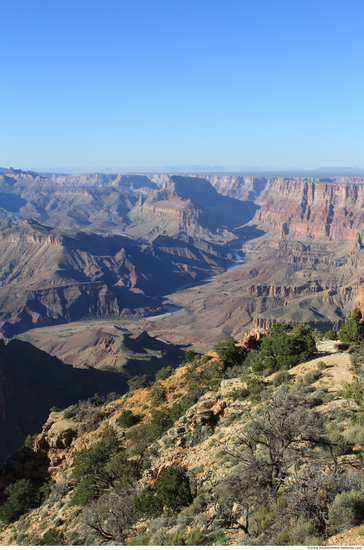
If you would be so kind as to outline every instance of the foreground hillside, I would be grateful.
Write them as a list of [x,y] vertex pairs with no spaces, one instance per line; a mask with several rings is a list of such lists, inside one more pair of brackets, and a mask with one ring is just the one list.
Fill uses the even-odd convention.
[[103,396],[111,395],[115,400],[115,395],[123,395],[128,389],[127,380],[136,375],[148,375],[153,379],[156,372],[164,366],[178,366],[184,355],[180,348],[151,337],[146,333],[131,334],[114,327],[105,326],[103,331],[97,330],[88,330],[68,338],[59,338],[55,342],[45,336],[46,345],[42,351],[29,342],[14,339],[7,342],[0,340],[0,433],[0,468],[7,456],[15,452],[23,443],[27,435],[39,432],[51,408],[64,408],[97,392]]
[[[130,391],[120,399],[105,402],[97,396],[61,411],[52,412],[41,434],[7,462],[0,480],[4,504],[0,509],[2,544],[46,544],[93,545],[105,544],[184,545],[321,544],[364,522],[363,430],[361,426],[364,406],[361,390],[364,356],[362,345],[357,344],[353,353],[336,349],[336,341],[320,340],[316,351],[317,332],[306,326],[291,327],[281,323],[273,326],[269,334],[260,329],[250,332],[239,344],[229,337],[219,342],[211,352],[201,357],[190,349],[183,365],[175,370],[162,368],[151,385],[144,375],[129,380]],[[349,336],[359,340],[364,328],[357,310],[340,334],[345,342],[351,329],[357,330]]]

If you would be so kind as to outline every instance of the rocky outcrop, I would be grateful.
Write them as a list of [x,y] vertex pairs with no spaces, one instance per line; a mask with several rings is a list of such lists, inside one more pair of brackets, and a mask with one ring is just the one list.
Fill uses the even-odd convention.
[[66,451],[77,436],[77,424],[63,420],[63,412],[52,412],[42,430],[35,440],[32,448],[24,447],[7,459],[3,467],[0,471],[0,504],[4,502],[5,498],[4,489],[11,483],[13,483],[19,479],[29,479],[38,482],[56,475],[67,456]]

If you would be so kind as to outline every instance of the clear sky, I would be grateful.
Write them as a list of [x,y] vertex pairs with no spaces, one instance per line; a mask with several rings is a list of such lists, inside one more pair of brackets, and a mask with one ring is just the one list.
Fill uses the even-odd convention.
[[0,166],[20,168],[83,166],[128,167],[199,164],[231,166],[236,165],[313,168],[321,166],[364,166],[364,0],[0,0]]

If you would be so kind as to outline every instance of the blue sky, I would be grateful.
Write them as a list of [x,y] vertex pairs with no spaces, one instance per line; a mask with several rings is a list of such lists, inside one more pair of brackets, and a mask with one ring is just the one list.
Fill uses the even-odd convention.
[[364,166],[364,58],[363,36],[364,4],[363,0],[251,0],[247,1],[185,0],[1,0],[0,5],[0,166],[21,168],[82,166],[127,167],[198,164],[231,166],[238,165],[313,168],[321,166]]

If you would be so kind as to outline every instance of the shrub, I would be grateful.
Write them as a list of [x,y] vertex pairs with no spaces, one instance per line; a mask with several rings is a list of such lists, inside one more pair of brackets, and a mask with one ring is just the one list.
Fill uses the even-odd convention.
[[24,442],[24,447],[26,447],[32,449],[34,444],[34,441],[36,437],[36,433],[35,435],[27,435]]
[[224,374],[224,379],[231,379],[239,377],[244,371],[244,367],[240,365],[235,365],[231,367],[229,367],[227,368]]
[[87,402],[88,404],[93,406],[96,407],[100,406],[104,404],[104,399],[101,398],[98,394],[99,393],[95,393],[93,397],[89,397],[87,400]]
[[148,488],[144,489],[139,497],[136,497],[134,503],[136,509],[143,517],[151,517],[160,515],[164,506],[172,513],[178,511],[192,503],[193,498],[190,489],[189,480],[184,469],[177,469],[170,467],[165,470],[161,476],[160,481],[155,490]]
[[20,545],[20,543],[24,541],[25,537],[25,534],[23,533],[19,533],[16,538],[16,544],[19,545]]
[[318,370],[312,370],[305,374],[303,378],[304,382],[306,385],[310,385],[317,381],[321,376],[321,372]]
[[166,392],[163,386],[158,382],[156,382],[153,387],[150,396],[151,394],[152,400],[152,406],[155,407],[160,405],[165,402],[166,398]]
[[289,378],[289,374],[287,371],[283,371],[283,370],[276,373],[273,378],[273,386],[276,387],[277,387],[284,383],[288,382]]
[[108,494],[117,493],[124,489],[129,487],[138,476],[138,465],[137,461],[129,461],[127,454],[125,449],[119,447],[117,440],[111,437],[108,437],[97,443],[88,449],[83,449],[76,454],[74,460],[75,467],[72,474],[73,478],[80,481],[71,500],[71,505],[83,506],[91,500],[97,497],[99,503],[104,493]]
[[138,389],[142,389],[148,387],[149,387],[150,383],[149,381],[149,377],[148,373],[143,375],[137,375],[128,380],[127,382],[129,386],[129,391],[134,391]]
[[310,407],[315,407],[324,404],[328,403],[333,397],[334,396],[330,395],[327,388],[320,388],[310,396],[308,400]]
[[201,443],[207,439],[212,435],[213,435],[213,429],[209,426],[203,426],[200,424],[198,424],[193,431],[188,434],[188,438],[190,442],[191,446],[195,446]]
[[223,364],[224,370],[235,365],[241,365],[245,359],[247,352],[246,348],[241,346],[236,346],[237,342],[235,340],[232,336],[227,336],[220,340],[214,347],[214,349],[219,356],[220,360]]
[[77,408],[74,404],[73,406],[71,406],[64,410],[63,417],[64,419],[68,419],[73,418],[76,412]]
[[121,395],[118,393],[114,391],[107,394],[106,398],[105,403],[110,403],[117,400],[121,399]]
[[41,494],[38,487],[32,484],[30,480],[20,479],[20,480],[7,486],[4,492],[8,496],[6,501],[0,508],[0,519],[3,523],[7,524],[17,520],[22,515],[41,501]]
[[138,536],[140,537],[132,537],[128,540],[127,545],[134,546],[148,546],[151,538],[149,534],[144,533],[140,535]]
[[332,525],[335,529],[340,529],[363,523],[364,517],[364,493],[360,490],[353,490],[339,494],[336,496],[332,504],[329,508],[329,518]]
[[129,428],[137,424],[140,420],[140,419],[139,415],[135,415],[129,410],[123,410],[117,421],[117,423],[120,427],[125,428]]
[[247,389],[249,393],[248,397],[252,402],[256,402],[260,400],[260,394],[264,391],[265,387],[264,383],[262,382],[260,378],[255,376],[251,376],[246,380],[247,388]]
[[157,372],[155,376],[155,381],[158,381],[163,380],[168,378],[172,375],[173,371],[173,368],[170,366],[166,366],[168,367],[164,367]]
[[171,427],[173,426],[174,422],[170,415],[170,411],[165,407],[161,409],[155,411],[152,415],[152,420],[148,427],[147,435],[151,441],[157,439]]
[[338,337],[341,342],[346,343],[358,343],[363,340],[364,336],[364,324],[362,320],[362,316],[361,312],[359,308],[354,308],[348,315],[345,320],[345,323],[341,327],[338,333]]
[[185,364],[194,362],[200,356],[196,351],[191,348],[185,352],[185,359],[181,364],[181,366],[185,365]]
[[49,529],[43,536],[42,538],[37,541],[34,541],[36,545],[55,546],[60,546],[64,544],[65,540],[64,533],[56,529]]
[[344,436],[345,440],[349,443],[353,445],[360,445],[362,448],[364,445],[364,426],[357,424],[358,425],[351,426],[346,432]]
[[311,357],[316,350],[316,342],[310,325],[305,326],[301,325],[294,327],[293,332],[289,334],[292,328],[289,324],[281,323],[273,323],[271,330],[271,337],[263,339],[260,349],[259,359],[252,367],[253,372],[260,373],[267,371],[267,374],[276,372],[285,366],[293,366],[306,361]]
[[291,524],[282,528],[276,535],[276,536],[269,541],[269,544],[276,546],[288,546],[286,545],[295,546],[297,545],[314,546],[320,545],[322,541],[321,538],[315,536],[316,532],[314,526],[309,522],[303,522],[299,520],[295,522],[291,521]]
[[181,531],[177,531],[177,532],[169,536],[169,538],[163,542],[164,547],[165,546],[181,546],[185,545],[185,532]]
[[338,342],[335,344],[335,348],[339,351],[345,351],[349,349],[351,344],[342,342]]
[[332,329],[325,333],[324,338],[327,340],[335,340],[335,342],[338,338],[338,335],[336,330]]

